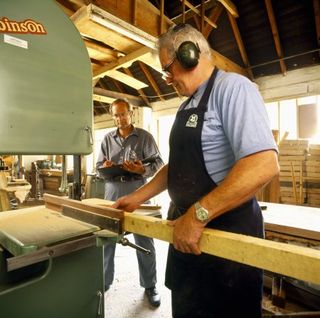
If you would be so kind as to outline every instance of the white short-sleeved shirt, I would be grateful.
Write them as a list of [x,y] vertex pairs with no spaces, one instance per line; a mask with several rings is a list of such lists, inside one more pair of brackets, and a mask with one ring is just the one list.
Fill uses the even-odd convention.
[[[207,109],[205,116],[202,132],[202,146],[206,168],[213,180],[218,184],[223,180],[236,161],[246,156],[262,151],[272,149],[277,151],[277,147],[271,131],[268,117],[264,103],[260,94],[254,84],[245,77],[238,74],[219,70],[217,73],[213,88],[209,97]],[[189,101],[185,108],[197,107],[205,89],[208,81],[205,81],[198,89]],[[180,108],[184,107],[185,102]]]

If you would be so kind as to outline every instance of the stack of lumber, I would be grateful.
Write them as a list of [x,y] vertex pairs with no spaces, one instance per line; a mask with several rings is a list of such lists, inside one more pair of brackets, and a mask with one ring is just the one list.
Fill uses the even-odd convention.
[[280,202],[287,204],[302,204],[306,202],[306,188],[304,187],[304,183],[303,178],[306,174],[306,159],[308,155],[309,145],[309,140],[282,140],[279,146],[280,182]]
[[279,146],[279,154],[280,174],[279,178],[280,184],[280,202],[287,204],[296,204],[312,206],[320,206],[320,145],[310,145],[308,140],[283,140]]
[[309,146],[309,150],[306,162],[306,176],[304,179],[306,183],[307,187],[307,199],[308,205],[313,206],[320,206],[320,145],[316,145],[310,144]]

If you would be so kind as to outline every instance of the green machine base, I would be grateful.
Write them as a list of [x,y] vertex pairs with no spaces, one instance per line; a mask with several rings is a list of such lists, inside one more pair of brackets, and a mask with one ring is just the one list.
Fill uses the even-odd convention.
[[103,272],[103,251],[102,247],[92,246],[58,257],[9,272],[6,271],[6,260],[8,252],[0,248],[0,302],[1,318],[95,318],[104,317]]

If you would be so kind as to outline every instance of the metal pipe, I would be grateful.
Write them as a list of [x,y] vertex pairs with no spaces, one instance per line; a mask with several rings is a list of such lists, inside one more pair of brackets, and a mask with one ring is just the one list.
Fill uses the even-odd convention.
[[250,66],[246,68],[251,69],[267,65],[274,63],[279,62],[282,60],[285,60],[300,56],[316,52],[320,51],[320,48],[316,49],[301,53],[286,57],[280,58],[270,61],[266,62],[251,66]]

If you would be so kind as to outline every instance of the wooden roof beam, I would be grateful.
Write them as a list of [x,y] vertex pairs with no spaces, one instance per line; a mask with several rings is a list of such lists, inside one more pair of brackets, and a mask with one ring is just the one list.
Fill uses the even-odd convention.
[[147,84],[139,80],[138,80],[132,76],[130,76],[124,73],[114,69],[115,70],[109,70],[106,74],[106,75],[115,79],[137,90],[148,86]]
[[120,53],[116,51],[98,44],[95,42],[85,38],[83,40],[86,46],[86,47],[104,54],[114,59],[117,59],[119,54]]
[[[197,14],[192,10],[190,9],[188,10],[186,10],[184,15],[185,19],[185,21],[183,21],[183,13],[182,13],[171,19],[175,24],[183,23],[190,19]],[[210,0],[206,0],[205,3],[205,10],[208,10],[212,8],[216,5],[214,1]],[[201,4],[196,6],[195,7],[196,9],[200,8]]]
[[138,61],[138,63],[140,67],[150,83],[152,87],[160,99],[160,100],[164,101],[164,98],[163,98],[160,90],[157,84],[147,68],[142,62]]
[[[201,10],[199,10],[188,1],[186,0],[184,0],[185,5],[187,6],[199,16],[201,16]],[[217,25],[210,20],[210,19],[205,16],[203,18],[206,22],[212,26],[212,27],[217,28]],[[183,0],[179,0],[181,1]]]
[[[119,81],[116,80],[111,78],[112,81],[117,88],[120,92],[121,93],[125,93],[125,91],[122,85]],[[105,88],[106,88],[103,82],[102,87]]]
[[93,90],[94,95],[99,96],[100,94],[101,98],[105,97],[110,98],[110,103],[116,99],[120,98],[125,99],[126,99],[134,106],[146,106],[141,98],[133,95],[116,92],[108,90],[101,88],[95,87]]
[[[107,75],[108,71],[122,67],[129,67],[135,60],[140,60],[149,65],[157,71],[162,71],[158,62],[153,65],[149,64],[152,59],[152,49],[147,47],[142,46],[127,37],[126,41],[132,41],[133,45],[130,44],[130,48],[131,52],[120,58],[116,61],[110,63],[93,71],[93,79],[99,78]],[[116,36],[114,33],[109,33],[110,30],[96,23],[88,21],[88,16],[92,6],[83,7],[76,12],[72,17],[72,19],[80,31],[82,30],[85,35],[88,32],[93,33],[92,37],[108,44],[109,39],[109,35]],[[233,71],[247,76],[247,71],[245,70],[235,63],[213,50],[213,54],[217,62],[217,66],[228,71]],[[120,45],[119,41],[114,38],[112,43],[116,42]],[[154,46],[156,42],[156,38],[151,38],[154,42]],[[135,0],[139,3],[145,1],[141,0]],[[139,47],[134,50],[131,50],[135,47]],[[122,50],[116,47],[117,50],[122,51]],[[156,9],[152,6],[154,11]],[[93,35],[99,36],[97,38]]]
[[[217,23],[217,21],[221,14],[223,10],[223,7],[221,3],[218,3],[213,9],[212,7],[209,17],[209,19],[215,23]],[[207,24],[204,29],[203,32],[204,37],[205,37],[207,40],[210,34],[213,29],[213,27],[209,24]]]
[[[151,106],[149,100],[147,98],[144,93],[142,89],[139,89],[137,90],[140,95],[141,99],[145,102],[146,106],[147,104],[150,108]],[[133,76],[133,75],[129,69],[128,68],[124,68],[124,70],[126,73],[127,74]]]
[[265,3],[269,20],[272,32],[274,42],[278,58],[280,58],[280,66],[282,74],[284,75],[288,72],[287,71],[285,63],[283,59],[283,52],[281,46],[279,34],[275,17],[273,9],[271,0],[265,0]]
[[160,35],[165,32],[164,19],[165,19],[164,8],[164,0],[160,0],[160,22],[159,33]]
[[247,53],[241,36],[236,20],[233,15],[232,15],[228,12],[227,12],[230,23],[239,49],[242,60],[244,64],[248,69],[248,73],[251,80],[252,80],[253,82],[254,78],[252,71],[249,67],[250,67],[250,65]]
[[[153,36],[158,37],[160,34],[160,17],[161,13],[160,10],[153,5],[147,0],[98,0],[92,0],[91,2],[99,7],[104,10],[124,21],[131,24]],[[173,22],[167,17],[163,15],[164,30],[166,30]]]
[[144,58],[144,55],[149,55],[153,51],[149,48],[147,47],[143,47],[125,56],[120,58],[116,61],[109,63],[106,65],[100,68],[93,73],[93,78],[100,77],[101,77],[107,74],[107,72],[116,68],[123,67],[129,67],[134,61],[139,60]]
[[216,0],[218,1],[222,4],[231,15],[236,18],[240,16],[239,15],[236,7],[233,3],[232,1],[228,0]]

